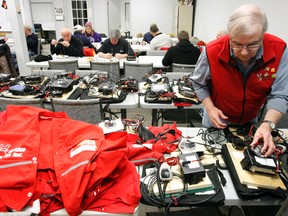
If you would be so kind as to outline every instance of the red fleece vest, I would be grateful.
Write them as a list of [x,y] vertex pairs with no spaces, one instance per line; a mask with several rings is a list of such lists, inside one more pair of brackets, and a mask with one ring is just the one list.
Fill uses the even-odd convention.
[[238,123],[243,124],[249,122],[255,118],[260,108],[264,103],[268,94],[270,93],[272,85],[276,77],[280,61],[284,50],[287,44],[282,40],[272,35],[266,33],[264,36],[263,43],[264,53],[261,59],[258,60],[252,70],[252,72],[248,77],[245,84],[242,75],[236,63],[230,55],[230,48],[229,41],[230,39],[228,35],[221,38],[210,43],[206,46],[207,55],[210,67],[211,77],[211,98],[215,106],[221,110],[228,117],[228,121],[232,123]]

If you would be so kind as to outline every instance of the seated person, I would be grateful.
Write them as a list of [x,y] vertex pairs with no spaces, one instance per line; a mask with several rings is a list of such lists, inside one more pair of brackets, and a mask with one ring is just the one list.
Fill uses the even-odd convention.
[[0,44],[2,44],[7,43],[5,42],[9,39],[5,36],[3,39],[0,39]]
[[150,45],[150,51],[157,50],[161,50],[162,47],[171,47],[172,45],[172,41],[169,35],[163,34],[165,33],[160,32],[156,24],[152,24],[150,27],[150,32],[153,36],[154,38],[151,40]]
[[112,29],[109,34],[109,39],[105,40],[100,48],[97,50],[99,58],[100,57],[110,59],[114,57],[115,57],[118,59],[126,58],[126,57],[130,56],[134,56],[134,52],[129,43],[127,40],[121,38],[121,34],[119,30],[117,29]]
[[73,36],[76,38],[80,39],[83,45],[83,47],[86,47],[93,48],[95,51],[96,54],[96,49],[88,38],[83,34],[84,29],[81,25],[78,25],[74,26],[74,32]]
[[189,40],[189,35],[187,31],[180,31],[177,36],[177,37],[179,41],[175,46],[170,47],[162,60],[162,65],[167,66],[172,65],[172,63],[185,64],[196,64],[197,61],[200,55],[200,51],[199,48],[195,47]]
[[[38,37],[34,32],[33,34],[31,26],[27,25],[24,26],[24,31],[26,39],[27,46],[29,57],[30,57],[34,56],[38,54]],[[14,71],[15,69],[18,75],[19,70],[18,65],[16,53],[15,51],[10,52],[10,47],[9,49],[9,62],[11,58],[13,69]],[[4,44],[9,39],[6,37],[0,41],[0,44]],[[15,76],[14,72],[13,73]]]
[[85,36],[89,38],[88,39],[92,42],[91,43],[97,42],[101,42],[102,40],[101,36],[93,29],[91,22],[86,22],[85,27]]
[[[146,32],[143,37],[142,43],[144,46],[147,42],[149,45],[154,36],[152,35],[150,31],[148,32]],[[152,25],[157,25],[155,24],[151,24],[150,26],[150,30]]]
[[2,44],[4,45],[0,45],[0,75],[1,73],[5,74],[9,74],[13,77],[15,77],[19,76],[19,73],[15,68],[13,64],[13,61],[12,56],[10,51],[10,47],[6,44]]
[[29,25],[25,25],[24,28],[24,30],[26,38],[27,45],[29,56],[33,56],[38,54],[38,37],[34,32],[33,34],[32,29]]
[[58,40],[54,39],[51,41],[51,45],[50,48],[51,54],[55,54],[60,55],[58,54],[66,55],[70,56],[83,57],[84,53],[83,52],[83,47],[82,43],[80,39],[76,38],[72,35],[71,30],[67,28],[63,28],[61,31],[61,34],[62,38],[57,41]]

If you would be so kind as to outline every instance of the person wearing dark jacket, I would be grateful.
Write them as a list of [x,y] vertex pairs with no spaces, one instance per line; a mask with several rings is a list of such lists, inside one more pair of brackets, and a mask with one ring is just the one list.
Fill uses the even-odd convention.
[[33,56],[38,54],[38,36],[36,34],[32,32],[32,30],[31,26],[27,25],[26,26],[25,24],[24,29],[26,40],[27,46],[29,54],[29,56]]
[[179,41],[176,45],[169,48],[162,61],[163,66],[171,66],[173,62],[174,63],[183,64],[196,64],[197,61],[200,55],[200,50],[192,44],[190,43],[189,39],[189,35],[187,31],[180,31],[177,36]]
[[75,26],[74,27],[74,32],[73,36],[81,40],[84,48],[85,47],[93,48],[96,54],[96,49],[88,38],[83,34],[84,30],[84,29],[81,25],[77,25]]
[[50,48],[51,54],[55,54],[60,55],[58,54],[66,55],[70,56],[83,57],[84,53],[83,52],[83,47],[82,43],[80,39],[76,38],[72,35],[71,30],[67,28],[63,28],[61,32],[62,38],[57,41],[56,39],[52,39]]

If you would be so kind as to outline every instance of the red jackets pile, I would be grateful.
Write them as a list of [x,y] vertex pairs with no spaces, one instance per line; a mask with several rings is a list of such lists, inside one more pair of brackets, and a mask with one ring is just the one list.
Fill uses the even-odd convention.
[[64,112],[52,112],[42,109],[24,106],[8,106],[6,110],[0,114],[0,170],[1,174],[0,183],[0,212],[12,210],[21,211],[24,207],[31,206],[34,200],[40,199],[41,211],[40,215],[46,215],[61,208],[65,208],[69,215],[79,215],[84,210],[91,210],[115,213],[133,213],[135,208],[139,203],[141,195],[139,177],[133,164],[128,160],[126,143],[127,133],[121,132],[113,134],[113,140],[108,135],[105,139],[102,129],[97,126],[68,118]]

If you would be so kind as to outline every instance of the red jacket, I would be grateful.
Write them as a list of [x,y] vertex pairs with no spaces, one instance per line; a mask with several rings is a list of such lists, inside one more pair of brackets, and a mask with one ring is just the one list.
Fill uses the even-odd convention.
[[[97,126],[68,118],[64,112],[56,113],[34,107],[16,106],[9,106],[0,119],[0,143],[2,147],[0,162],[1,177],[0,182],[0,209],[9,208],[19,210],[28,205],[35,199],[40,199],[42,215],[65,207],[69,215],[78,215],[87,207],[82,201],[93,195],[93,203],[85,201],[85,204],[95,205],[99,204],[105,212],[112,212],[116,209],[131,213],[138,204],[140,199],[139,177],[133,164],[128,160],[126,146],[127,133],[121,134],[121,138],[114,141],[105,138],[102,129]],[[117,199],[114,203],[105,203],[102,199],[106,200],[105,196]],[[126,188],[120,193],[115,194],[121,185]],[[122,173],[128,174],[124,177]]]
[[249,122],[255,118],[260,108],[264,103],[271,90],[271,86],[274,82],[280,61],[284,50],[287,44],[282,40],[272,35],[265,33],[263,40],[263,46],[264,50],[262,58],[258,60],[253,68],[253,72],[249,75],[245,83],[236,63],[230,55],[229,35],[224,36],[219,39],[212,42],[207,45],[206,48],[207,55],[210,67],[211,79],[211,98],[215,106],[221,110],[228,117],[228,121],[232,123],[239,123],[243,124]]

